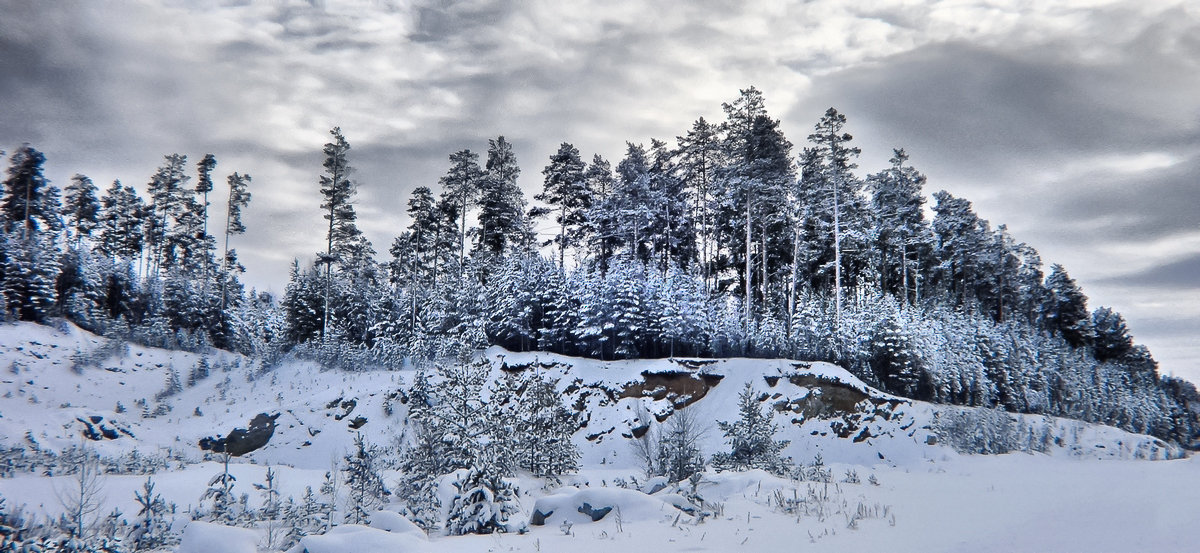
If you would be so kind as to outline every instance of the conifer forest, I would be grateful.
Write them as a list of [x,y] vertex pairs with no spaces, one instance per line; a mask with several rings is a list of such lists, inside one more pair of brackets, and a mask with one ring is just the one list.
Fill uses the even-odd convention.
[[[762,92],[750,86],[723,106],[723,121],[697,120],[673,138],[628,143],[620,160],[586,154],[567,141],[543,160],[518,160],[506,137],[479,138],[478,148],[448,152],[444,177],[409,191],[406,214],[395,214],[396,238],[389,244],[371,244],[357,226],[356,189],[377,184],[355,180],[353,139],[333,127],[312,174],[311,200],[325,215],[295,232],[322,233],[325,248],[294,264],[281,297],[246,289],[237,244],[257,223],[241,216],[261,182],[219,164],[220,153],[165,154],[161,166],[110,184],[94,182],[81,171],[65,183],[50,183],[43,173],[50,161],[31,143],[9,152],[0,205],[0,276],[6,319],[50,324],[63,319],[91,332],[147,346],[198,351],[216,347],[272,363],[307,358],[347,371],[385,370],[461,358],[490,345],[605,360],[679,357],[782,358],[835,362],[880,391],[931,402],[1058,416],[1109,425],[1191,447],[1200,431],[1200,397],[1192,383],[1160,375],[1150,350],[1134,342],[1120,312],[1093,305],[1062,265],[1044,262],[1035,248],[975,212],[970,200],[939,191],[902,147],[889,152],[862,152],[846,129],[848,116],[831,107],[808,129],[784,129],[768,111]],[[888,168],[868,175],[857,166],[861,156],[888,156]],[[535,225],[554,228],[550,236],[534,231]],[[210,208],[219,194],[223,211]]]

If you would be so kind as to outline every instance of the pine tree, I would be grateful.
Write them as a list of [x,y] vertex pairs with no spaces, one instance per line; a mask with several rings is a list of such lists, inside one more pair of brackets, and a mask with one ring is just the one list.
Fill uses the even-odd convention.
[[24,241],[32,234],[43,231],[50,232],[57,232],[62,226],[59,216],[60,205],[55,201],[56,191],[43,174],[44,154],[24,143],[11,157],[6,179],[0,189],[3,193],[0,203],[0,218],[7,221],[6,230],[19,236]]
[[123,187],[119,180],[115,180],[102,197],[102,209],[99,223],[100,233],[99,251],[113,258],[134,259],[142,254],[145,235],[141,232],[145,223],[141,218],[146,209],[142,200],[131,187]]
[[1061,265],[1056,264],[1051,267],[1051,274],[1047,277],[1046,284],[1049,294],[1044,310],[1048,329],[1052,332],[1061,335],[1070,344],[1077,348],[1091,343],[1094,335],[1086,303],[1087,299],[1076,283]]
[[575,419],[562,403],[560,395],[557,390],[557,382],[535,377],[527,382],[524,391],[520,396],[515,425],[515,433],[520,467],[530,471],[534,476],[553,478],[578,470],[580,453],[571,440],[571,436],[578,427]]
[[1122,315],[1108,307],[1100,307],[1092,312],[1092,324],[1095,334],[1095,338],[1093,346],[1095,358],[1100,362],[1122,358],[1133,349],[1133,343]]
[[703,453],[699,447],[706,430],[698,415],[694,411],[678,410],[668,420],[659,438],[657,455],[660,474],[667,477],[670,482],[680,482],[705,469],[705,463]]
[[649,241],[653,204],[650,181],[649,164],[645,148],[639,144],[627,143],[627,154],[617,166],[618,179],[612,192],[608,197],[604,209],[611,212],[616,220],[613,230],[617,245],[625,247],[625,257],[638,260],[643,263],[648,262],[652,252]]
[[164,157],[164,164],[160,167],[147,185],[151,200],[146,221],[146,242],[150,249],[148,266],[151,273],[156,274],[163,270],[170,270],[184,261],[178,250],[187,240],[177,240],[180,236],[170,222],[178,220],[187,209],[189,196],[185,187],[190,177],[185,173],[186,155],[171,154]]
[[325,159],[324,164],[326,174],[320,177],[321,192],[323,196],[322,209],[328,212],[323,216],[328,222],[326,251],[321,256],[320,263],[325,264],[324,315],[321,327],[321,337],[324,338],[329,329],[330,295],[333,286],[332,270],[335,263],[342,272],[362,268],[374,254],[356,224],[357,217],[352,201],[356,191],[355,186],[349,177],[353,170],[348,164],[347,155],[350,146],[337,126],[330,131],[334,142],[327,143],[324,148]]
[[410,252],[414,256],[410,269],[421,272],[410,276],[410,286],[418,284],[432,286],[436,280],[439,266],[439,241],[442,219],[432,192],[428,187],[421,186],[414,189],[408,203],[408,214],[411,221],[407,234]]
[[731,452],[715,454],[712,459],[713,466],[719,470],[737,470],[760,469],[782,476],[789,472],[792,464],[790,459],[782,456],[783,449],[790,443],[786,440],[775,440],[779,426],[771,420],[770,410],[761,407],[755,391],[750,383],[746,383],[738,398],[739,419],[732,422],[718,422],[718,426],[731,446]]
[[565,267],[565,251],[580,244],[587,220],[587,210],[591,207],[592,199],[591,193],[584,175],[585,165],[578,150],[572,144],[564,142],[556,153],[550,157],[550,163],[543,169],[544,181],[543,191],[534,198],[550,206],[546,212],[534,210],[538,216],[549,213],[554,213],[554,221],[559,227],[559,234],[546,244],[553,243],[557,245],[560,268]]
[[451,220],[457,219],[455,234],[458,244],[458,259],[460,274],[465,267],[466,256],[467,212],[476,202],[480,193],[481,181],[485,174],[479,163],[479,156],[470,150],[461,150],[450,155],[451,168],[439,181],[443,189],[443,194],[448,206],[452,206]]
[[650,219],[649,233],[652,251],[657,255],[660,273],[664,273],[672,266],[687,268],[698,256],[695,235],[695,227],[689,190],[679,175],[679,170],[674,159],[676,152],[668,148],[665,142],[652,138],[648,170],[651,207],[649,211]]
[[353,451],[343,458],[343,470],[348,493],[349,505],[348,522],[352,524],[365,524],[369,519],[370,514],[382,507],[385,498],[389,493],[385,486],[381,475],[376,467],[378,451],[375,446],[367,444],[361,433],[357,433],[354,440]]
[[479,229],[474,251],[493,256],[498,256],[514,251],[531,248],[533,240],[532,230],[525,216],[525,200],[517,182],[520,171],[511,144],[502,136],[490,141],[485,175],[480,181],[479,213],[478,217]]
[[716,169],[720,166],[721,156],[719,129],[701,117],[694,124],[685,136],[677,137],[678,149],[678,165],[681,180],[690,191],[693,200],[692,218],[695,223],[700,243],[699,260],[702,265],[702,274],[706,292],[710,286],[709,280],[713,275],[713,262],[716,252],[709,248],[715,245],[714,227],[716,222],[712,215],[712,198]]
[[197,165],[198,178],[195,193],[201,197],[200,202],[194,202],[193,212],[200,223],[200,227],[197,237],[199,248],[198,256],[203,264],[200,273],[204,279],[209,279],[215,241],[208,231],[208,208],[210,204],[208,196],[213,189],[213,184],[211,174],[217,163],[214,155],[210,153],[205,155]]
[[236,172],[227,177],[229,192],[228,196],[222,260],[221,281],[221,302],[220,311],[224,313],[228,304],[230,283],[237,281],[229,274],[236,269],[240,269],[240,265],[236,264],[236,254],[229,246],[229,241],[231,236],[245,233],[246,228],[242,221],[242,210],[248,206],[252,196],[248,189],[252,179],[250,175],[243,175]]
[[[831,106],[823,115],[808,138],[814,145],[804,156],[804,161],[813,164],[806,168],[801,197],[809,204],[818,230],[820,243],[827,244],[823,257],[832,252],[832,258],[823,262],[818,274],[825,275],[823,280],[832,285],[835,299],[835,325],[840,326],[842,307],[843,286],[847,282],[854,282],[865,264],[860,256],[843,257],[843,250],[865,251],[862,229],[869,228],[862,206],[861,183],[851,172],[858,166],[851,160],[862,152],[849,144],[853,136],[843,131],[847,118]],[[833,278],[830,283],[826,267],[832,268]]]
[[587,186],[592,193],[592,207],[589,211],[586,218],[588,222],[587,229],[588,241],[595,265],[601,273],[607,272],[609,261],[615,253],[618,245],[618,229],[619,213],[613,209],[611,197],[617,186],[615,177],[610,163],[597,153],[586,169],[584,177],[587,181]]
[[97,189],[90,178],[81,174],[77,174],[72,177],[72,183],[66,187],[62,214],[68,221],[75,238],[74,242],[77,247],[83,237],[90,236],[98,224],[98,220],[100,205],[96,195]]
[[262,484],[255,483],[254,486],[261,494],[260,508],[257,514],[258,519],[267,523],[264,531],[267,550],[273,550],[280,540],[283,528],[279,520],[287,515],[284,511],[285,506],[281,499],[276,473],[272,468],[268,467]]
[[795,180],[790,151],[792,146],[779,128],[779,121],[770,117],[765,110],[762,93],[752,87],[741,91],[739,98],[732,103],[722,104],[728,118],[721,128],[724,134],[722,145],[724,162],[717,171],[720,202],[715,207],[715,218],[719,222],[720,242],[725,253],[717,270],[735,272],[737,281],[729,279],[723,283],[726,290],[740,289],[743,300],[743,311],[749,324],[761,307],[772,308],[780,293],[784,274],[782,270],[792,251],[790,238],[785,231],[787,192]]
[[871,211],[874,216],[873,229],[874,248],[877,252],[880,289],[897,296],[907,303],[917,301],[914,290],[921,265],[920,258],[928,255],[924,250],[928,242],[928,225],[924,217],[924,198],[921,190],[927,178],[911,167],[903,164],[910,158],[903,149],[895,149],[890,160],[891,167],[868,178],[868,184],[872,191]]
[[236,525],[242,514],[238,512],[238,500],[232,489],[237,479],[228,472],[228,465],[231,454],[225,452],[220,454],[223,464],[223,471],[217,474],[209,481],[208,486],[199,501],[203,502],[211,499],[212,503],[207,512],[207,520],[215,522],[230,526]]

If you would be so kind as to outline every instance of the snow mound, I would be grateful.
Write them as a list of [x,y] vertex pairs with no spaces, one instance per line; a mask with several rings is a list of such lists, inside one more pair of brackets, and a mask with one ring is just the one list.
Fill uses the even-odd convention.
[[[333,528],[323,535],[306,536],[287,553],[401,553],[424,550],[423,540],[411,534],[398,534],[375,528],[359,525],[341,525]],[[211,549],[210,551],[220,551],[220,549]]]
[[397,534],[411,534],[423,540],[427,537],[422,529],[406,517],[396,512],[380,510],[371,514],[369,518],[369,526],[373,528]]
[[186,527],[177,553],[211,553],[215,552],[230,553],[256,553],[257,547],[258,535],[252,530],[199,521],[190,521]]
[[754,469],[745,471],[716,473],[711,471],[704,473],[697,490],[708,501],[725,500],[732,497],[745,495],[749,493],[759,494],[764,491],[768,492],[793,486],[794,482],[759,469]]
[[535,502],[531,522],[534,526],[566,522],[573,523],[589,523],[601,520],[610,515],[618,515],[625,520],[651,520],[660,518],[677,516],[680,511],[670,502],[661,497],[651,496],[636,490],[620,488],[586,488],[565,490],[558,493],[540,498]]

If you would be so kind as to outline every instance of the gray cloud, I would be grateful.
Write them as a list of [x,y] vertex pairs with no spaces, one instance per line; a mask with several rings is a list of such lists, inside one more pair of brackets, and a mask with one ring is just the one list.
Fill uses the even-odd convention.
[[[358,169],[361,225],[381,253],[404,225],[407,193],[418,185],[436,186],[451,152],[468,147],[484,156],[488,139],[503,133],[515,144],[527,193],[540,187],[540,168],[562,140],[617,161],[627,140],[675,137],[700,116],[719,121],[720,105],[748,85],[758,86],[798,147],[826,107],[835,105],[850,117],[850,129],[864,150],[863,173],[883,167],[892,147],[906,146],[933,189],[946,188],[973,201],[981,215],[1002,224],[1101,292],[1093,298],[1121,307],[1135,329],[1158,310],[1145,297],[1127,305],[1106,298],[1133,283],[1104,280],[1138,276],[1176,292],[1184,276],[1169,265],[1196,252],[1197,221],[1200,127],[1200,16],[1184,2],[1006,6],[962,3],[732,2],[721,0],[668,4],[344,0],[337,2],[188,2],[157,5],[119,0],[104,4],[71,1],[6,3],[0,23],[0,149],[30,141],[48,154],[48,176],[61,185],[77,170],[103,183],[118,177],[140,187],[167,153],[217,154],[220,172],[242,171],[254,175],[249,234],[236,239],[252,285],[281,292],[291,257],[307,258],[320,249],[317,183],[328,128],[340,124],[352,144],[351,161]],[[1176,301],[1176,320],[1200,321],[1200,306]],[[1191,363],[1200,378],[1200,355],[1176,347],[1172,364]]]
[[[1104,279],[1100,282],[1104,284],[1138,287],[1163,288],[1193,290],[1200,289],[1200,252],[1193,252],[1180,259],[1176,260],[1121,276]],[[1200,327],[1200,323],[1196,323],[1195,327]]]

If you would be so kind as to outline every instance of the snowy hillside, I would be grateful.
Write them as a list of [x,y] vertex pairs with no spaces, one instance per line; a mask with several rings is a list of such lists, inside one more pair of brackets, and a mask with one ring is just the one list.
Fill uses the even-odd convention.
[[[32,324],[0,325],[0,347],[7,365],[0,383],[0,432],[12,446],[29,434],[38,447],[60,452],[88,435],[102,438],[92,443],[103,455],[116,456],[133,450],[197,462],[205,453],[196,445],[204,437],[223,436],[236,427],[245,427],[258,413],[279,414],[271,441],[251,456],[256,462],[325,470],[349,448],[354,433],[363,432],[374,444],[392,444],[406,429],[405,391],[412,382],[413,371],[359,372],[324,371],[310,362],[289,362],[265,371],[256,363],[224,351],[203,355],[128,345],[105,357],[107,341],[70,326],[60,330]],[[785,453],[797,460],[810,460],[819,453],[827,460],[859,464],[898,463],[944,455],[947,449],[939,440],[936,419],[974,414],[977,410],[915,402],[873,390],[845,371],[830,364],[754,359],[691,360],[677,359],[602,362],[542,353],[513,353],[495,348],[486,351],[496,380],[506,372],[532,371],[542,378],[557,381],[565,405],[581,414],[575,441],[583,453],[583,465],[635,466],[628,443],[685,406],[707,421],[734,420],[737,394],[749,382],[783,427],[780,438],[792,441]],[[1058,454],[1101,458],[1161,458],[1179,456],[1179,451],[1156,439],[1105,427],[1049,417],[1004,415],[984,412],[984,418],[999,416],[1013,421],[1005,430],[1025,438],[1018,450],[1030,445]],[[724,449],[724,439],[711,423],[701,448],[710,453]],[[181,391],[165,396],[173,373],[179,376]],[[203,362],[210,367],[207,378],[189,378]],[[965,444],[970,436],[955,436]]]
[[[542,353],[514,353],[495,348],[485,352],[494,382],[508,373],[533,374],[556,383],[563,405],[574,414],[582,471],[564,478],[562,487],[526,475],[518,477],[520,526],[544,514],[545,526],[530,526],[530,536],[401,539],[411,549],[471,550],[503,544],[505,550],[608,550],[621,544],[724,550],[743,545],[762,551],[803,541],[830,545],[943,543],[948,551],[1011,524],[1047,524],[1034,514],[1069,513],[1100,482],[1130,488],[1122,501],[1154,503],[1176,478],[1181,484],[1170,497],[1200,498],[1194,461],[1138,461],[1180,457],[1181,451],[1152,437],[1069,420],[927,404],[880,393],[835,365],[778,360],[727,359],[715,360],[672,359],[604,362]],[[210,477],[222,471],[197,444],[205,437],[222,437],[259,415],[277,416],[267,445],[232,461],[236,494],[250,494],[249,506],[262,502],[251,484],[263,481],[266,465],[277,467],[281,495],[299,500],[308,485],[317,490],[327,470],[336,469],[359,433],[393,459],[409,435],[409,391],[416,371],[374,372],[325,371],[309,362],[287,362],[266,370],[248,359],[219,351],[205,355],[114,344],[73,327],[54,328],[23,323],[1,326],[0,447],[57,452],[85,443],[112,462],[154,466],[161,493],[177,506],[175,532],[182,532]],[[632,442],[686,411],[702,422],[699,447],[706,456],[729,449],[715,422],[736,420],[738,396],[748,383],[781,430],[777,437],[790,442],[783,452],[802,467],[800,479],[776,477],[761,471],[716,473],[709,469],[699,481],[665,488],[646,478]],[[44,478],[49,465],[27,466],[37,454],[18,462],[12,450],[0,489],[9,510],[25,504],[32,513],[56,514],[62,510],[54,495],[71,477]],[[137,513],[134,493],[147,478],[133,468],[105,480],[105,508]],[[931,543],[923,529],[944,516],[959,527]],[[610,515],[592,523],[582,505],[614,505],[620,518]],[[1181,514],[1164,507],[1164,519],[1135,520],[1173,530]],[[964,452],[1000,451],[1041,451],[1050,455],[964,456]],[[1017,548],[1038,549],[1068,542],[1028,543]],[[389,486],[400,474],[388,469],[384,477]],[[922,497],[945,497],[931,506]],[[338,534],[326,539],[336,551]],[[398,497],[384,509],[398,509]],[[1145,486],[1126,479],[1147,478]]]

